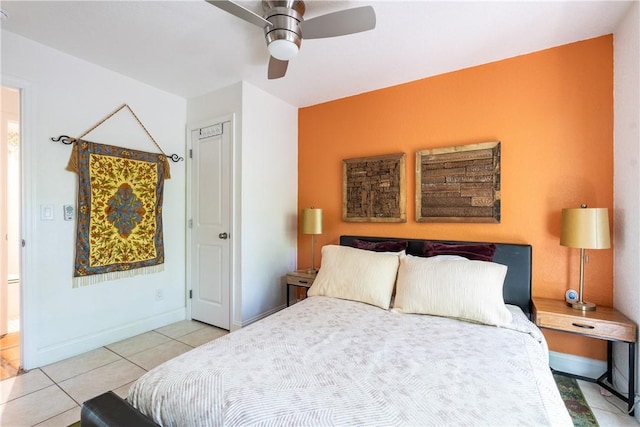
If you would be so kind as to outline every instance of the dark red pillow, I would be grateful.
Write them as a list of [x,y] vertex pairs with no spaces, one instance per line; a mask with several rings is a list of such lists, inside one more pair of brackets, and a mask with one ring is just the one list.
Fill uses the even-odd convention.
[[406,249],[408,245],[408,241],[404,240],[396,241],[380,241],[376,242],[354,239],[352,243],[352,247],[360,249],[378,252],[399,252]]
[[438,255],[458,255],[471,260],[492,261],[496,250],[496,244],[450,244],[426,241],[423,245],[423,255],[426,257],[430,257]]

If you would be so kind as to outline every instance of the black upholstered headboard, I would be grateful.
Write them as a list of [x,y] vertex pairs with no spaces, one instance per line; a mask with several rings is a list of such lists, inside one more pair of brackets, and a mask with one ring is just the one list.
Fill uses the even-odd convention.
[[[532,270],[532,246],[527,244],[495,243],[496,250],[493,261],[507,266],[508,268],[503,288],[503,295],[505,303],[519,306],[527,316],[531,319],[531,292]],[[376,242],[381,241],[391,241],[404,240],[408,241],[407,253],[416,256],[422,256],[422,248],[425,241],[456,244],[489,243],[487,242],[478,242],[456,241],[421,239],[357,236],[346,236],[340,236],[340,245],[351,246],[354,239]]]

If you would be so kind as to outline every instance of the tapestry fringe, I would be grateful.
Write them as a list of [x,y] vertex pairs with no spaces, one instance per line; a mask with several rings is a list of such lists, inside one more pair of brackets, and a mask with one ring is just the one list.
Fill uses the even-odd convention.
[[156,273],[164,271],[164,264],[157,264],[159,265],[148,266],[130,270],[111,272],[107,273],[76,277],[73,278],[73,288],[82,287],[108,281],[132,277],[140,275]]
[[78,152],[77,145],[75,142],[72,147],[72,151],[71,154],[66,170],[77,173],[79,172],[78,159]]
[[168,159],[165,154],[163,163],[164,167],[164,179],[167,180],[171,178],[170,165]]

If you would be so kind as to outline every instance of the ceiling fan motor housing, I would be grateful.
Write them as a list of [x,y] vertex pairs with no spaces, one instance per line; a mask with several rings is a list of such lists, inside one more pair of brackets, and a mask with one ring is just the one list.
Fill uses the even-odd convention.
[[296,54],[301,45],[302,35],[299,24],[303,19],[305,8],[304,2],[300,0],[289,1],[262,0],[262,4],[265,11],[264,18],[269,21],[272,25],[264,28],[267,45],[272,56],[281,60],[288,60],[293,58]]

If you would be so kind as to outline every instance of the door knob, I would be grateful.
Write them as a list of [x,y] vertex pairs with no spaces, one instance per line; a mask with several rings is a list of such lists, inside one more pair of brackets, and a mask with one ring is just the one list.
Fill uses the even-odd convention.
[[220,232],[219,237],[220,239],[224,239],[223,240],[228,238],[228,234],[225,232],[221,233]]

